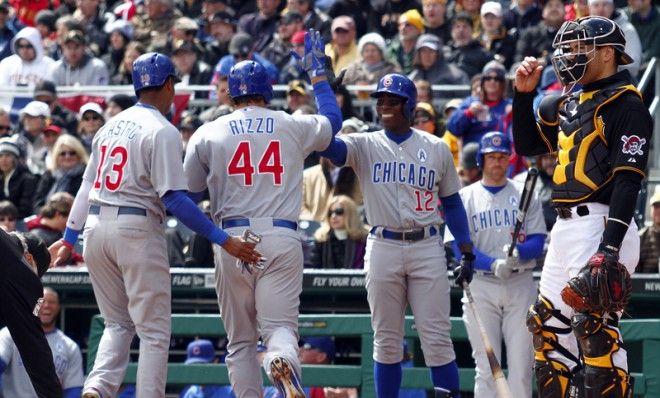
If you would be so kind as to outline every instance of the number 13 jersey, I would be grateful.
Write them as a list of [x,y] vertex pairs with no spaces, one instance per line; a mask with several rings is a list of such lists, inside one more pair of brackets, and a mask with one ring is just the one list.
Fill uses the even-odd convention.
[[89,196],[89,204],[116,206],[127,206],[144,208],[163,218],[165,214],[165,209],[160,199],[167,191],[186,190],[187,185],[181,160],[182,152],[182,141],[178,130],[156,109],[148,105],[138,104],[121,112],[109,120],[95,135],[92,146],[92,153],[84,175],[85,179],[93,183]]

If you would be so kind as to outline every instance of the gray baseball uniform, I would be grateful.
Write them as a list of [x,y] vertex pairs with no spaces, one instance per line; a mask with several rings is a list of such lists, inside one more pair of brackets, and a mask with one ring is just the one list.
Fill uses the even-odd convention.
[[[506,342],[509,387],[515,397],[530,398],[532,393],[533,350],[531,337],[524,326],[528,309],[535,299],[537,294],[531,269],[520,269],[515,271],[509,279],[500,279],[488,271],[476,271],[470,287],[476,308],[498,359],[502,360],[502,339]],[[507,257],[502,248],[511,242],[523,185],[508,179],[507,184],[495,194],[486,189],[480,181],[463,188],[459,192],[467,214],[471,239],[476,249],[490,257],[503,259]],[[475,396],[482,398],[497,398],[496,389],[478,326],[464,296],[463,301],[463,316],[476,365],[475,386]],[[535,197],[531,202],[518,241],[524,242],[528,234],[546,234],[545,225],[539,201]],[[446,243],[455,240],[448,230],[445,236]]]
[[[374,359],[380,363],[391,364],[400,362],[403,354],[401,342],[404,336],[404,316],[406,305],[411,304],[427,367],[444,365],[455,359],[451,339],[449,288],[444,250],[439,241],[439,226],[442,221],[437,208],[438,198],[455,194],[461,188],[449,148],[440,138],[412,128],[414,134],[400,144],[388,138],[383,130],[374,133],[356,134],[340,137],[347,145],[346,164],[354,169],[360,180],[368,223],[374,226],[368,239],[365,256],[366,284],[374,331]],[[397,241],[396,236],[410,239]],[[402,237],[402,232],[411,233]]]
[[[57,376],[60,380],[63,390],[79,387],[82,388],[84,380],[81,351],[77,344],[61,331],[57,329],[45,335],[52,352]],[[5,397],[14,397],[29,398],[38,397],[23,366],[23,362],[7,328],[3,328],[0,332],[0,359],[8,365],[2,376],[2,392]]]
[[184,162],[190,190],[196,192],[209,188],[213,219],[232,235],[241,235],[247,227],[263,237],[257,248],[267,260],[263,270],[249,274],[236,267],[237,260],[215,246],[216,272],[216,285],[221,313],[229,339],[226,361],[232,386],[238,398],[262,396],[261,373],[256,359],[256,343],[260,335],[268,349],[263,365],[269,373],[271,361],[277,357],[285,357],[301,374],[297,353],[299,296],[302,289],[303,256],[300,236],[296,230],[296,222],[301,208],[303,161],[310,152],[326,149],[332,137],[332,128],[327,118],[316,115],[294,116],[260,107],[245,107],[201,127],[192,137],[188,145]]
[[140,338],[137,383],[137,396],[162,398],[164,394],[170,338],[171,286],[166,246],[162,224],[164,209],[160,199],[167,191],[187,190],[187,186],[180,157],[181,139],[177,129],[157,110],[151,106],[139,104],[120,113],[108,121],[95,136],[90,160],[83,178],[93,184],[89,197],[90,210],[84,230],[84,255],[97,302],[105,321],[105,330],[99,346],[94,366],[85,383],[85,387],[95,387],[105,397],[115,396],[123,380],[131,342],[136,332]]

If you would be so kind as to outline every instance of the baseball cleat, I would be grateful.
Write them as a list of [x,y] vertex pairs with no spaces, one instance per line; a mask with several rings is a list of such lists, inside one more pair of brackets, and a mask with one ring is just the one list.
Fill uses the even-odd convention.
[[102,397],[100,393],[97,389],[92,387],[89,387],[84,390],[82,394],[82,398],[102,398]]
[[271,375],[275,385],[279,391],[282,398],[306,398],[297,376],[293,368],[288,360],[282,357],[276,357],[270,364]]

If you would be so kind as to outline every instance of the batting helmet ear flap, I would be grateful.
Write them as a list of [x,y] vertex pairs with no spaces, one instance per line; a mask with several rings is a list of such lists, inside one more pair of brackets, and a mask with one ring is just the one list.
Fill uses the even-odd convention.
[[411,80],[406,76],[395,73],[384,75],[379,81],[375,92],[371,93],[371,97],[376,98],[385,93],[392,94],[404,98],[403,113],[405,118],[409,120],[413,117],[414,112],[417,102],[417,90],[412,80]]

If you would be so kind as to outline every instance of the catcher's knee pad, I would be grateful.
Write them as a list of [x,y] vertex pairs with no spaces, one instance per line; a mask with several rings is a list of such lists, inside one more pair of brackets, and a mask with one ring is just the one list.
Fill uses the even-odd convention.
[[[526,322],[528,329],[533,335],[533,342],[535,353],[535,372],[539,394],[539,398],[565,398],[569,392],[573,375],[568,364],[563,363],[559,360],[550,358],[547,354],[552,351],[558,351],[578,364],[578,360],[570,352],[559,344],[557,334],[571,334],[570,321],[557,310],[548,299],[540,295],[537,300],[529,309]],[[565,328],[552,327],[546,324],[553,316],[568,327]]]
[[[584,358],[584,388],[585,398],[605,397],[610,398],[626,398],[632,395],[632,380],[627,371],[614,365],[613,356],[621,347],[622,342],[618,330],[609,324],[609,320],[605,319],[602,314],[594,313],[576,313],[572,320],[572,325]],[[612,323],[616,325],[616,318]]]

